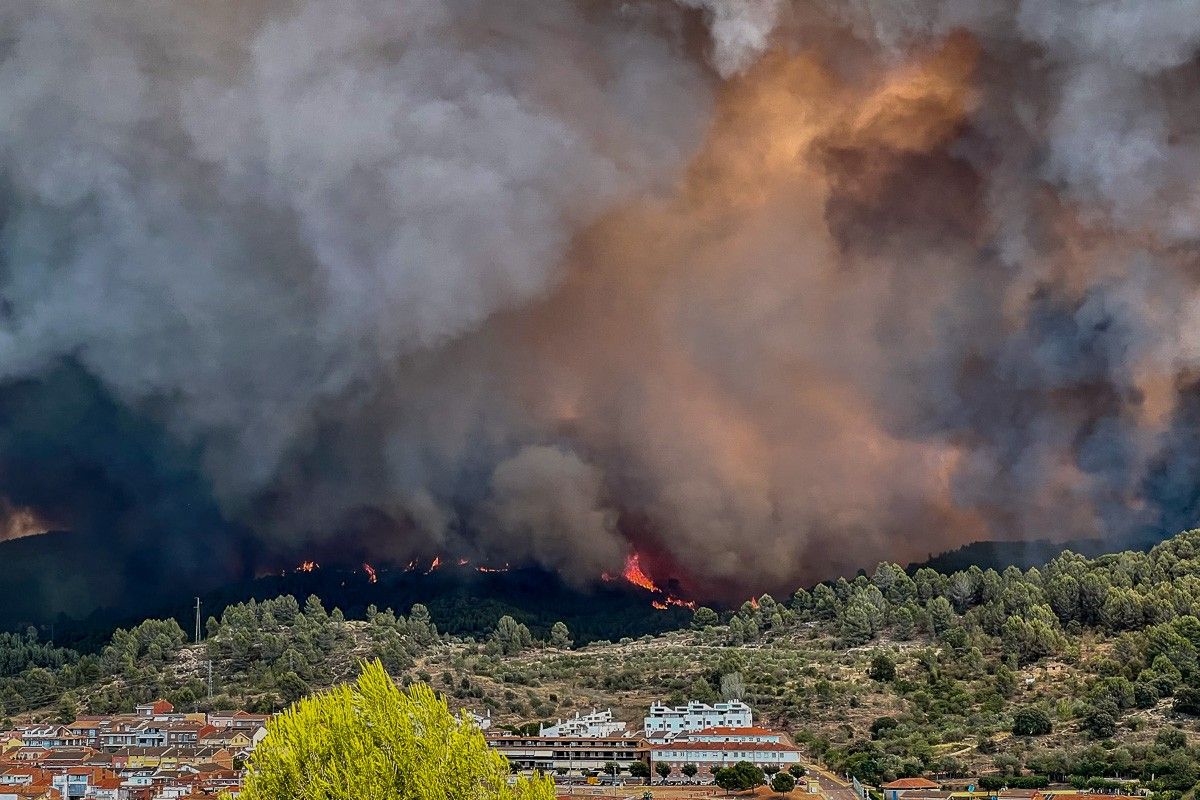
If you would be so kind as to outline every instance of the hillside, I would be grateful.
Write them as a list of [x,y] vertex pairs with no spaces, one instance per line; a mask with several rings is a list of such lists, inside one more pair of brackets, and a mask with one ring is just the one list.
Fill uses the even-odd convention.
[[[1080,781],[1135,779],[1160,792],[1184,791],[1200,780],[1196,732],[1200,703],[1200,531],[1178,535],[1147,552],[1128,552],[1089,559],[1068,552],[1036,570],[965,570],[945,575],[925,567],[911,574],[883,563],[871,575],[802,590],[780,602],[766,595],[726,615],[699,608],[690,627],[653,636],[572,647],[569,630],[556,626],[545,643],[514,619],[502,621],[489,636],[471,638],[440,633],[438,616],[421,604],[400,615],[370,607],[361,621],[291,597],[232,606],[207,625],[207,642],[190,646],[176,622],[146,622],[133,631],[119,631],[99,656],[79,656],[13,636],[0,641],[0,697],[10,715],[69,716],[79,710],[112,711],[161,693],[180,706],[201,708],[241,702],[265,710],[354,673],[358,659],[378,656],[401,679],[429,681],[459,706],[491,710],[498,725],[516,726],[609,705],[623,718],[635,722],[654,699],[715,699],[722,691],[742,694],[763,721],[790,730],[814,758],[873,782],[909,774],[1023,773]],[[213,663],[215,697],[209,701],[205,681],[209,659]]]
[[[200,594],[204,616],[220,615],[227,606],[251,599],[262,600],[289,594],[302,599],[316,593],[327,606],[340,608],[348,618],[362,618],[370,605],[406,609],[419,602],[425,604],[446,632],[464,636],[484,636],[501,616],[511,615],[544,637],[556,620],[568,622],[580,642],[656,633],[686,624],[691,613],[676,607],[663,612],[650,607],[651,593],[626,583],[606,584],[585,590],[567,585],[554,573],[531,567],[484,571],[470,565],[440,564],[436,570],[426,563],[410,569],[379,566],[373,579],[361,568],[316,567],[308,571],[296,568],[251,579],[230,582]],[[101,649],[116,627],[132,627],[147,618],[174,618],[185,630],[192,631],[195,597],[186,585],[169,597],[114,591],[110,558],[89,539],[64,532],[57,532],[0,543],[0,587],[5,587],[5,601],[0,604],[0,631],[36,626],[44,637],[53,634],[56,642],[87,653]],[[136,577],[120,582],[137,584]]]

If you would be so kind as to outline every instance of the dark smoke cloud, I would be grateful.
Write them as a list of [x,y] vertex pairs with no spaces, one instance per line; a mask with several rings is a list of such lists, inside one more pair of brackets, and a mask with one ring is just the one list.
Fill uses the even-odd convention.
[[183,4],[17,0],[0,10],[0,488],[4,519],[23,514],[102,539],[127,560],[169,558],[234,573],[313,551],[397,559],[445,553],[495,561],[535,561],[582,583],[618,569],[631,547],[644,551],[656,574],[701,595],[783,589],[883,558],[903,560],[979,538],[1112,537],[1194,523],[1198,276],[1200,19],[1192,2],[946,1],[659,0],[640,2],[217,0]]

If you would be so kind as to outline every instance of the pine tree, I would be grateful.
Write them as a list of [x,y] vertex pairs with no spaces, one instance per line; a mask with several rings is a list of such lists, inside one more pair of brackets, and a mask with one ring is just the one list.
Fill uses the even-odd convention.
[[543,778],[519,779],[509,786],[509,766],[504,756],[488,747],[482,733],[466,717],[456,718],[428,686],[419,683],[401,691],[377,661],[367,665],[355,684],[338,686],[326,692],[306,698],[268,724],[268,734],[251,758],[242,800],[360,800],[367,797],[406,800],[554,800],[553,782]]

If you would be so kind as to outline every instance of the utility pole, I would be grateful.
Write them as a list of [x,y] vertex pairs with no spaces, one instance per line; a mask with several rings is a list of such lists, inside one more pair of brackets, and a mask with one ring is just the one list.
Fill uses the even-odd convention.
[[201,640],[201,602],[199,597],[196,597],[195,616],[195,643],[199,644]]

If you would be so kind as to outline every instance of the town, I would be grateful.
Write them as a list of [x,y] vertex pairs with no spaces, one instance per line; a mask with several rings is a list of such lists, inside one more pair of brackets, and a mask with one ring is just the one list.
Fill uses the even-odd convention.
[[[807,765],[799,747],[786,732],[755,726],[752,708],[740,700],[710,703],[693,700],[675,707],[655,701],[637,726],[616,719],[610,709],[594,710],[523,731],[494,729],[490,713],[465,710],[464,717],[481,729],[489,746],[506,756],[513,773],[549,775],[568,797],[576,787],[625,787],[713,786],[722,770],[749,765],[779,794],[811,795],[830,800],[1079,800],[1091,796],[1066,786],[1009,787],[984,778],[939,781],[917,776],[904,778],[867,788],[852,777],[839,778],[815,765]],[[132,714],[81,717],[68,724],[31,723],[0,733],[0,800],[194,800],[239,795],[248,760],[267,735],[271,715],[243,711],[191,713],[176,710],[169,702],[161,700],[136,706]],[[1132,800],[1131,795],[1109,794],[1103,800]]]

